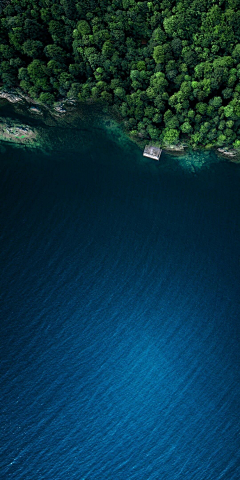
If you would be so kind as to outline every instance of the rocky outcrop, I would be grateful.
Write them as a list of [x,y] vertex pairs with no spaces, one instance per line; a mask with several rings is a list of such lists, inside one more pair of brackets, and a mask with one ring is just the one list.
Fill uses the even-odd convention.
[[184,152],[184,151],[187,146],[188,145],[178,144],[176,145],[171,145],[163,146],[164,151],[179,152]]
[[8,90],[0,89],[0,99],[5,99],[11,103],[13,103],[26,102],[32,104],[37,105],[40,103],[30,97],[26,94],[24,94],[21,90],[17,88],[18,89],[14,89]]
[[58,105],[60,106],[55,106],[54,109],[55,112],[62,114],[66,113],[66,110],[63,105]]
[[19,144],[31,144],[35,143],[37,136],[36,130],[32,128],[27,125],[23,125],[15,122],[9,119],[0,118],[0,140],[11,142]]
[[8,92],[1,90],[0,93],[0,98],[5,99],[11,103],[17,103],[23,101],[23,97],[15,92]]
[[53,108],[50,108],[50,111],[54,114],[58,116],[62,116],[67,113],[67,109],[65,108],[71,107],[69,108],[74,107],[77,105],[77,101],[71,98],[69,100],[68,98],[54,104]]
[[230,157],[236,157],[238,152],[235,150],[234,149],[230,150],[229,150],[225,148],[218,148],[217,151],[222,154]]

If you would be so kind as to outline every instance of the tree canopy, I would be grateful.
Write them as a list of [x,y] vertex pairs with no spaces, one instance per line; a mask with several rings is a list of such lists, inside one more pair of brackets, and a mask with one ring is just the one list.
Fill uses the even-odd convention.
[[232,145],[239,146],[240,118],[240,0],[180,0],[147,1],[127,0],[19,0],[13,0],[5,6],[0,16],[0,77],[3,88],[20,87],[32,97],[50,105],[55,101],[67,97],[84,101],[91,99],[115,106],[122,117],[128,130],[132,135],[165,144],[176,143],[183,140],[194,146]]

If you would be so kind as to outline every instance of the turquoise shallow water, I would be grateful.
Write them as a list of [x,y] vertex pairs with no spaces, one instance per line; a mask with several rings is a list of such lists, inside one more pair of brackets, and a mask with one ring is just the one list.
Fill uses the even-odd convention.
[[68,143],[49,155],[8,147],[1,157],[0,183],[1,211],[1,383],[1,475],[3,479],[46,480],[103,480],[163,480],[236,480],[240,478],[239,447],[239,302],[240,178],[238,165],[219,162],[211,155],[211,168],[197,168],[193,171],[186,164],[164,154],[159,163],[143,158],[139,148],[100,129],[90,130],[77,132],[79,144],[73,148],[70,130]]

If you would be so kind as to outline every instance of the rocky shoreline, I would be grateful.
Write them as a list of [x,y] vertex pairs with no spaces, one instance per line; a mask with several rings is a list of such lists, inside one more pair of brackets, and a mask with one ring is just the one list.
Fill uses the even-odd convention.
[[[10,90],[11,91],[0,90],[0,100],[2,99],[7,101],[12,104],[25,103],[28,105],[29,114],[30,113],[39,117],[43,115],[44,111],[46,111],[54,118],[63,118],[68,112],[68,107],[78,107],[78,102],[74,99],[64,99],[55,103],[53,107],[51,107],[44,105],[25,94],[18,89]],[[2,124],[0,127],[0,140],[9,140],[20,143],[26,143],[26,141],[34,142],[37,137],[37,132],[26,125],[11,125],[10,119],[5,119],[1,118]],[[226,158],[230,161],[236,163],[240,163],[240,152],[232,148],[221,147],[217,148],[213,148],[213,149],[217,155]],[[189,147],[187,144],[179,144],[175,145],[168,145],[162,147],[165,152],[178,155],[184,154]],[[93,104],[90,99],[86,104]]]
[[240,163],[240,155],[238,151],[234,149],[229,150],[225,148],[217,148],[217,153],[219,153],[219,154],[229,158],[230,161],[236,163]]
[[4,90],[0,90],[0,99],[4,99],[13,104],[20,103],[26,103],[31,105],[29,108],[30,113],[39,115],[43,114],[42,108],[45,109],[53,115],[58,116],[67,113],[65,105],[77,105],[77,101],[70,99],[65,99],[62,101],[56,102],[52,108],[46,105],[43,106],[41,103],[24,94],[17,89],[9,91]]
[[9,119],[4,119],[0,116],[0,140],[15,142],[23,144],[28,143],[35,143],[38,135],[36,130],[28,126],[13,122]]

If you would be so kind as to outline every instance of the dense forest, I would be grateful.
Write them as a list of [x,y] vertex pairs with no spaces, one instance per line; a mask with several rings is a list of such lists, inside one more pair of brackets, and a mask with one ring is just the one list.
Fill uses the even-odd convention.
[[78,99],[85,102],[88,98],[115,106],[123,119],[126,127],[132,135],[164,144],[176,144],[180,140],[195,146],[240,146],[240,0],[166,0],[160,1],[110,0],[12,0],[4,8],[0,17],[0,77],[2,89],[19,87],[33,98],[49,105],[65,97]]

